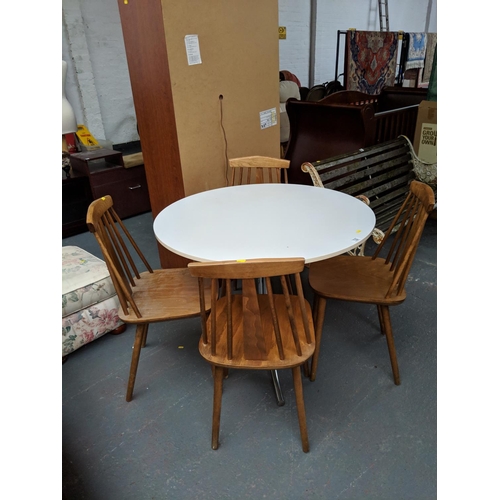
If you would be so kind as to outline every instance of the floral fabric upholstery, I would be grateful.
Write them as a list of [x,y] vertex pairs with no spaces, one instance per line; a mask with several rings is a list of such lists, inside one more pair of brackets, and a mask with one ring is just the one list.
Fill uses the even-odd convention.
[[66,355],[108,332],[113,330],[122,324],[118,317],[119,301],[104,261],[76,246],[62,247],[62,356]]

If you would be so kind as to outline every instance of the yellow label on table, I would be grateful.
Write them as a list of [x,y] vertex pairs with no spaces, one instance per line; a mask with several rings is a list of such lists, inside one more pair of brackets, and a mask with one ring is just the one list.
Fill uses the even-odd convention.
[[79,139],[83,145],[88,146],[99,146],[98,142],[92,135],[85,125],[78,124],[76,133]]

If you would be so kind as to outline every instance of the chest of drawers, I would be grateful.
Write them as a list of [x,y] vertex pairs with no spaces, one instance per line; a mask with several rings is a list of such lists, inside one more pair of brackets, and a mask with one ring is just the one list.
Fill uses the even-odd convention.
[[129,168],[125,168],[121,152],[103,149],[73,154],[71,158],[72,170],[88,177],[93,200],[109,194],[113,199],[115,209],[121,218],[126,218],[151,210],[147,182],[144,165],[138,165]]

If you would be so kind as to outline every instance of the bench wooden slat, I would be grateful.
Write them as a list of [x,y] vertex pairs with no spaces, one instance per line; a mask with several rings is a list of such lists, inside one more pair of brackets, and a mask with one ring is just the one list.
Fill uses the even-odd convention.
[[404,138],[398,138],[398,139],[379,144],[366,148],[361,148],[358,150],[350,153],[346,153],[325,159],[311,162],[317,169],[319,166],[338,165],[344,163],[362,159],[368,155],[376,156],[392,149],[395,149],[406,146],[406,142]]
[[387,184],[371,190],[371,197],[366,195],[370,200],[370,205],[373,210],[381,208],[381,205],[386,204],[392,199],[406,196],[408,192],[408,185],[415,177],[411,175],[391,180]]
[[[389,227],[397,212],[406,198],[407,193],[405,187],[392,193],[390,199],[386,196],[374,201],[375,208],[372,208],[376,214],[377,228],[385,232]],[[394,196],[397,192],[400,196]],[[380,204],[376,204],[380,201]]]
[[[336,166],[324,165],[317,169],[325,186],[333,182],[332,188],[335,189],[334,185],[339,184],[344,185],[354,179],[363,177],[374,174],[378,171],[393,169],[399,165],[405,166],[410,170],[412,166],[411,161],[411,155],[406,154],[402,155],[400,151],[392,151],[379,157],[371,157],[366,159],[341,166],[335,165]],[[370,171],[365,173],[365,169],[372,167]]]
[[[407,147],[405,149],[404,144],[398,144],[396,148],[392,148],[376,152],[366,149],[359,153],[354,155],[336,159],[330,159],[311,163],[320,175],[325,186],[331,182],[344,185],[346,180],[342,178],[353,171],[362,171],[367,167],[382,165],[384,169],[394,168],[396,164],[407,165],[410,169],[412,168],[411,155]],[[375,170],[371,170],[368,175],[374,174]]]
[[397,179],[400,182],[413,178],[411,165],[405,164],[401,166],[396,162],[388,162],[385,164],[376,166],[369,168],[365,168],[352,174],[337,178],[334,182],[330,181],[323,182],[325,188],[337,189],[353,196],[357,196],[363,194],[369,198],[379,195],[381,191],[385,191],[393,186],[392,181]]

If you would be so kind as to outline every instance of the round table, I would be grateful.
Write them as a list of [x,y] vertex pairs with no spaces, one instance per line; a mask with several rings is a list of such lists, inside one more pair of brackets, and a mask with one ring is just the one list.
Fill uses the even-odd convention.
[[311,186],[291,184],[252,184],[215,189],[188,196],[168,206],[157,215],[153,227],[156,238],[167,249],[188,259],[201,262],[261,258],[303,257],[309,263],[329,258],[346,252],[358,246],[370,236],[375,224],[375,213],[365,204],[356,198],[337,191]]

